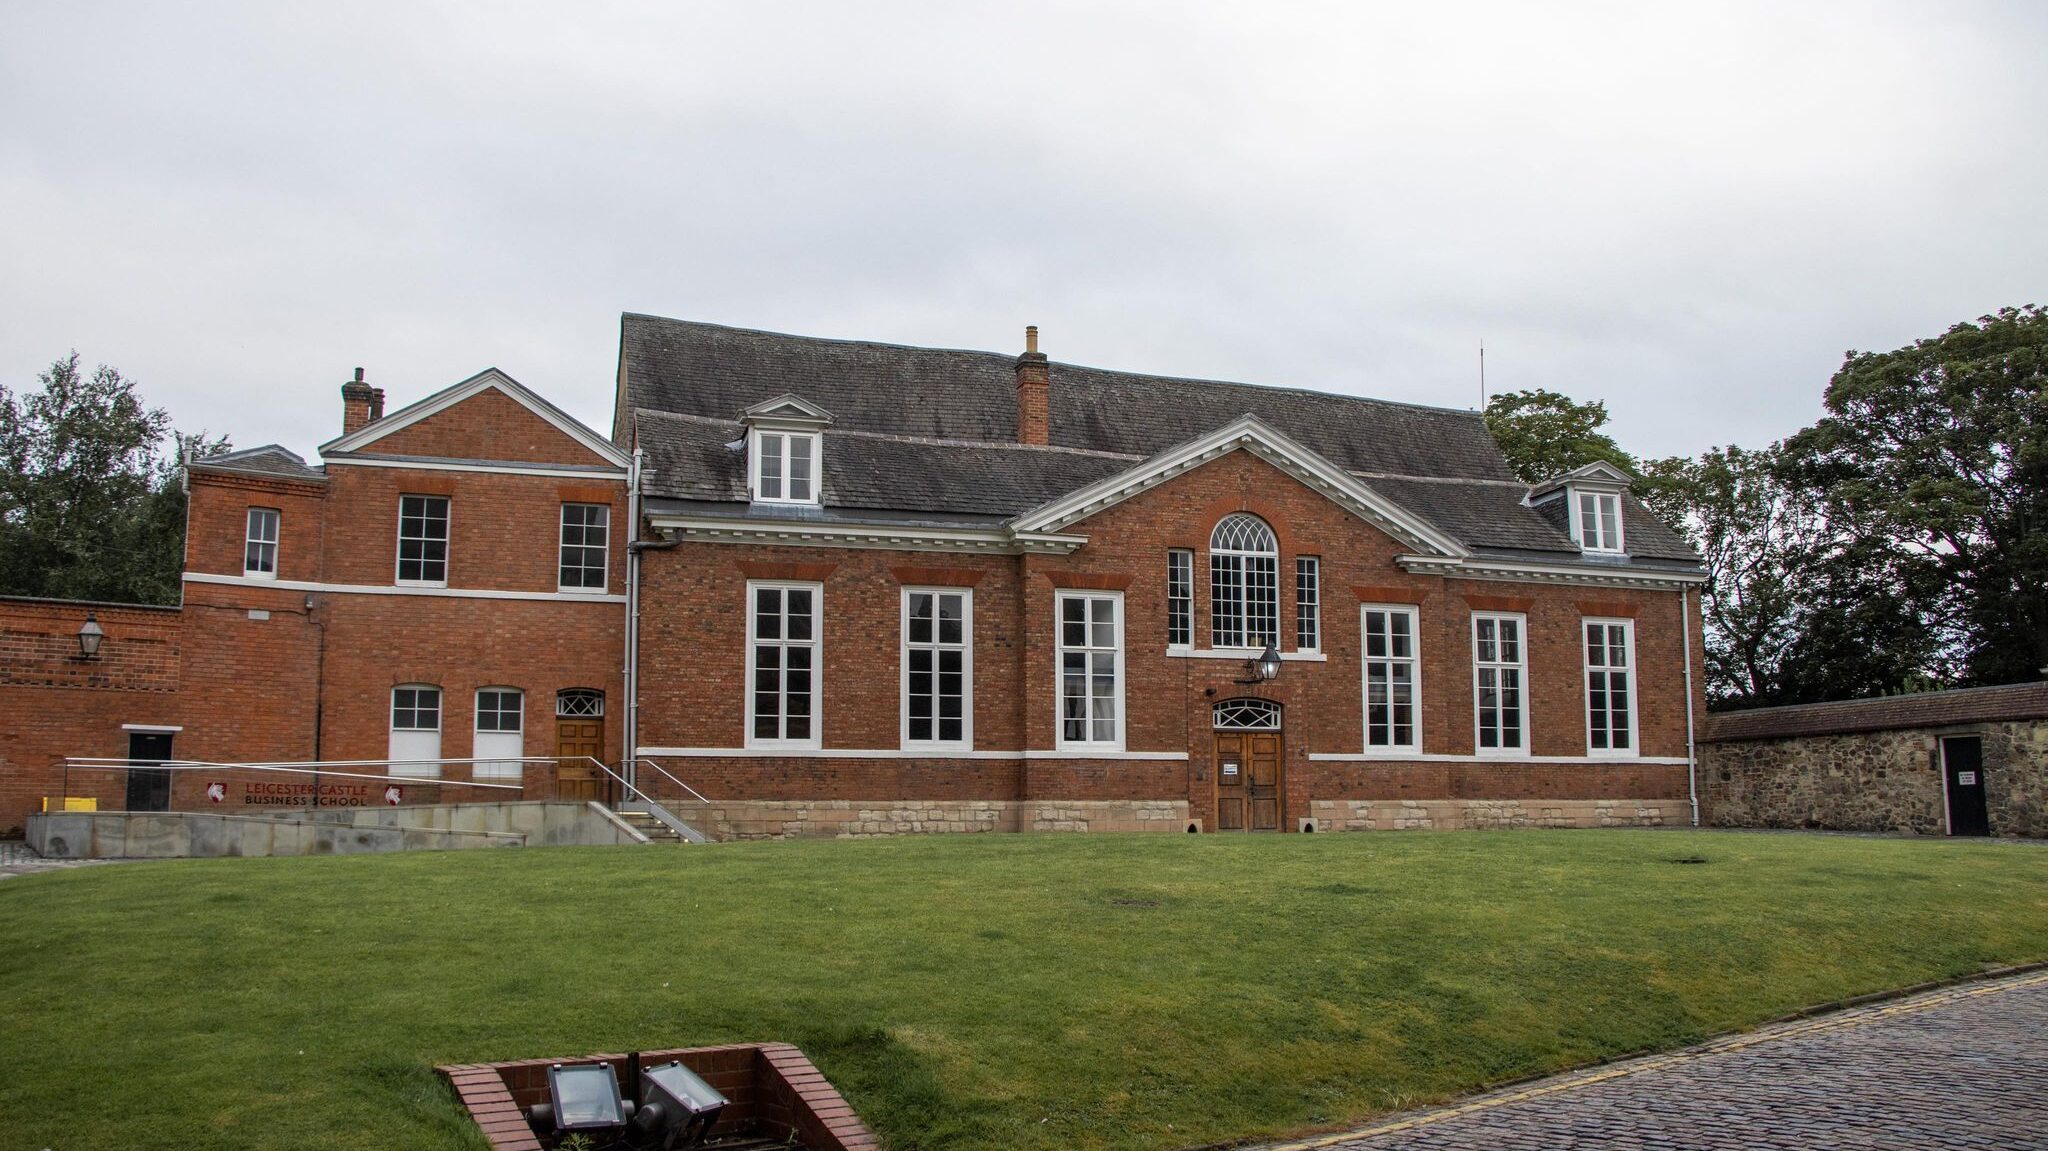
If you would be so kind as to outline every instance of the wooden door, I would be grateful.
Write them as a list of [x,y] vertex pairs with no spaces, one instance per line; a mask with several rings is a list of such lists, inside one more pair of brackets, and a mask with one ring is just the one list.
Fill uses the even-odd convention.
[[602,762],[604,755],[603,718],[559,717],[557,723],[557,755],[563,757],[557,764],[555,793],[557,799],[574,801],[605,800],[607,778],[591,758]]
[[1982,742],[1980,737],[1953,737],[1940,740],[1947,800],[1949,834],[1956,836],[1984,836],[1990,834],[1982,758]]
[[1215,733],[1215,764],[1217,792],[1217,830],[1279,831],[1282,806],[1282,771],[1281,738],[1278,732],[1248,731]]

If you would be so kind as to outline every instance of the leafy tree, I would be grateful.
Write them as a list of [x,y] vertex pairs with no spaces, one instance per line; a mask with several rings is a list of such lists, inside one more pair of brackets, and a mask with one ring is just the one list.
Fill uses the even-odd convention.
[[1888,540],[1940,574],[1937,587],[1915,587],[1922,608],[1960,667],[1962,682],[1988,684],[2034,680],[2048,664],[2048,311],[2032,306],[2004,310],[1888,353],[1850,352],[1826,389],[1826,417],[1786,442],[1786,465],[1798,483],[1824,494],[1829,516],[1858,540]]
[[42,390],[18,396],[0,385],[0,593],[144,603],[177,603],[182,556],[185,499],[179,480],[178,451],[211,456],[227,449],[225,440],[175,437],[163,409],[145,407],[131,382],[106,365],[84,374],[75,351],[39,375]]
[[1636,461],[1602,430],[1609,417],[1603,401],[1577,402],[1562,393],[1539,389],[1499,393],[1488,400],[1483,418],[1520,480],[1533,485],[1596,461],[1607,462],[1634,476],[1639,470]]

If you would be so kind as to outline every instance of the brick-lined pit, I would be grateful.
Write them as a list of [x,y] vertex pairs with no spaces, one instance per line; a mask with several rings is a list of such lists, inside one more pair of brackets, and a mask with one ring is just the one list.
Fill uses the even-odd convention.
[[[782,1042],[647,1051],[639,1053],[642,1068],[678,1060],[730,1100],[710,1134],[714,1138],[750,1136],[794,1143],[807,1151],[873,1151],[879,1144],[844,1099],[798,1048]],[[541,1151],[544,1145],[525,1121],[527,1109],[548,1101],[547,1069],[554,1063],[608,1062],[619,1076],[622,1093],[629,1093],[636,1087],[626,1081],[627,1054],[600,1054],[579,1058],[536,1059],[484,1064],[460,1064],[437,1067],[496,1150],[501,1151]]]

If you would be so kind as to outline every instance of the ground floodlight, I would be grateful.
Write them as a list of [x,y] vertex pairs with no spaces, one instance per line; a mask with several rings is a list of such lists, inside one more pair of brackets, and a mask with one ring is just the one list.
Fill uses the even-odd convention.
[[660,1137],[663,1149],[694,1145],[703,1142],[729,1100],[678,1060],[642,1070],[640,1086],[641,1107],[634,1126],[646,1135]]
[[576,1064],[552,1064],[548,1073],[550,1103],[535,1106],[530,1112],[531,1124],[538,1130],[566,1131],[617,1130],[632,1116],[633,1108],[622,1099],[614,1069],[607,1061]]

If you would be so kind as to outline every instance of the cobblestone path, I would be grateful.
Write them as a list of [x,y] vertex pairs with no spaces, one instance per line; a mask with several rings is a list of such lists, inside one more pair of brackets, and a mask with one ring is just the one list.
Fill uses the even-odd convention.
[[1271,1147],[1263,1151],[1514,1151],[1584,1147],[1627,1149],[1894,1148],[1919,1150],[2048,1148],[2048,972],[2037,971],[1778,1025],[1664,1056],[1648,1057],[1529,1083],[1441,1108],[1388,1118],[1358,1131]]

